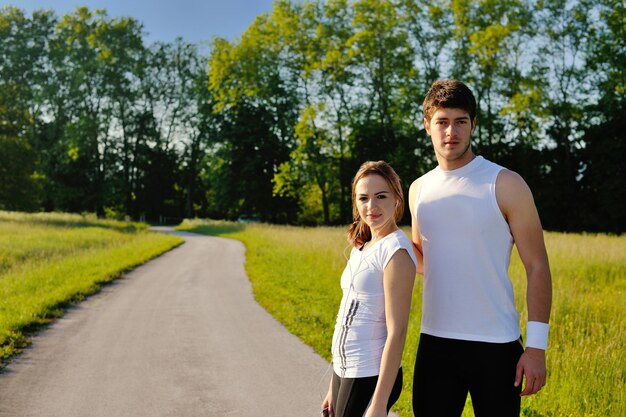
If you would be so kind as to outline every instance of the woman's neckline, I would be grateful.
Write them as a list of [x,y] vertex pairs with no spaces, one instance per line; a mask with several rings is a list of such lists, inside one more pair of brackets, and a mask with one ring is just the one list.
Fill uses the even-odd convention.
[[386,239],[390,236],[396,233],[401,230],[397,227],[396,229],[390,232],[372,243],[369,243],[373,241],[372,240],[366,242],[359,248],[359,252],[363,253],[363,254],[368,252],[372,250],[380,242],[381,242]]

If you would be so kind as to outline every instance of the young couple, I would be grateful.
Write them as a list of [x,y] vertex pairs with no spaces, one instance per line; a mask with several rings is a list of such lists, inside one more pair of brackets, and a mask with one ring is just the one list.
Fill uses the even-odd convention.
[[[436,81],[428,92],[423,105],[425,127],[432,140],[438,166],[415,181],[410,187],[409,200],[412,222],[411,241],[397,226],[405,205],[400,179],[390,166],[382,161],[364,163],[355,176],[352,187],[354,223],[349,228],[348,239],[353,249],[340,281],[343,292],[332,343],[333,374],[327,394],[322,404],[323,413],[335,417],[385,417],[402,392],[401,359],[407,331],[412,292],[416,271],[424,274],[421,332],[413,381],[413,412],[416,417],[457,417],[461,415],[469,391],[476,416],[520,416],[520,397],[538,392],[546,382],[546,354],[551,300],[551,278],[541,225],[531,192],[521,176],[472,153],[470,137],[476,125],[476,101],[470,89],[458,80]],[[524,350],[508,268],[514,242],[526,271],[528,321]]]

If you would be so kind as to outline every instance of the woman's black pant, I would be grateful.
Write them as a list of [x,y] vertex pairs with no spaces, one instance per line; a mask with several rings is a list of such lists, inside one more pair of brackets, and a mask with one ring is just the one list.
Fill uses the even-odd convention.
[[[332,407],[334,411],[335,417],[362,417],[366,411],[371,400],[378,380],[378,376],[359,378],[342,378],[333,373],[332,385],[333,401]],[[402,390],[402,368],[400,368],[387,404],[387,413],[398,399]]]

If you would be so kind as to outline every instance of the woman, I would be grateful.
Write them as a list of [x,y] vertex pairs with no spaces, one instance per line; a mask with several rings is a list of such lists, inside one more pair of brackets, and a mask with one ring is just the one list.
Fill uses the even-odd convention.
[[348,237],[352,250],[341,279],[343,293],[334,333],[332,347],[334,373],[325,399],[322,404],[324,414],[336,417],[378,417],[387,416],[390,408],[398,399],[402,389],[402,376],[401,361],[407,330],[412,292],[417,262],[411,243],[403,231],[399,230],[396,222],[401,219],[404,208],[404,199],[399,177],[391,167],[383,161],[364,163],[357,172],[352,185],[352,199],[354,223],[349,227]]

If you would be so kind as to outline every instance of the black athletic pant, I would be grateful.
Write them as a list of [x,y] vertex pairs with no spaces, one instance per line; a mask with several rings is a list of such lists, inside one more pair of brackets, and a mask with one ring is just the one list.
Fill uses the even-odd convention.
[[421,333],[416,359],[413,386],[413,412],[415,417],[460,417],[469,391],[476,417],[518,417],[520,413],[520,398],[521,386],[514,387],[516,367],[523,350],[521,339],[507,343],[491,343],[467,341],[441,338]]
[[[371,400],[378,380],[378,376],[359,378],[342,378],[333,372],[332,386],[333,400],[332,406],[335,417],[363,417]],[[387,413],[398,399],[402,390],[402,369],[400,368],[390,395],[387,406]]]

